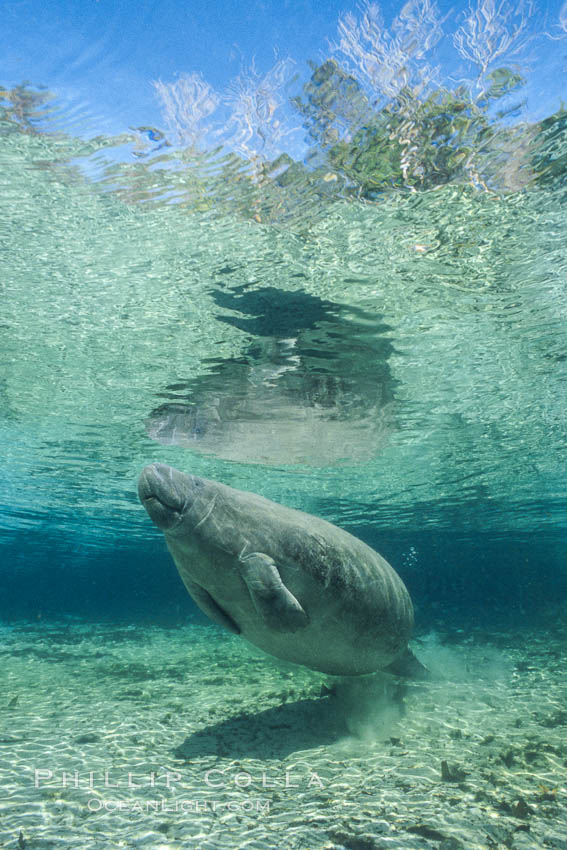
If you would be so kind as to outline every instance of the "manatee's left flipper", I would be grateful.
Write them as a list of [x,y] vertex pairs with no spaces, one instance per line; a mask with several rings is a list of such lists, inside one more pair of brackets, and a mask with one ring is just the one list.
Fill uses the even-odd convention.
[[278,632],[293,632],[306,626],[308,622],[308,616],[294,595],[286,588],[281,579],[276,563],[267,554],[255,552],[239,558],[241,574],[247,586],[254,605],[268,627]]

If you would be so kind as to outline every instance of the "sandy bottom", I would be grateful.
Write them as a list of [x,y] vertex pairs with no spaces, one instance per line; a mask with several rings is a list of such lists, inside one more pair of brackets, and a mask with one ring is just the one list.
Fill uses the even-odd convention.
[[441,678],[427,683],[405,682],[383,675],[343,681],[280,663],[213,626],[195,625],[179,628],[125,627],[67,622],[1,625],[0,758],[0,846],[4,848],[80,848],[84,850],[145,847],[160,850],[183,848],[263,848],[352,850],[437,848],[441,850],[488,848],[567,848],[567,659],[560,634],[432,633],[415,644],[416,651]]

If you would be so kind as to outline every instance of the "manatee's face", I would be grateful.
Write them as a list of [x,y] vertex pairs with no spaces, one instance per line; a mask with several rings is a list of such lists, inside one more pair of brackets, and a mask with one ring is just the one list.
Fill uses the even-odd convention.
[[187,475],[169,466],[158,463],[153,463],[143,469],[138,482],[138,492],[140,500],[144,506],[153,522],[164,532],[171,532],[186,524],[184,520],[198,519],[199,508],[198,503],[201,497],[206,496],[206,482],[202,479],[191,475]]

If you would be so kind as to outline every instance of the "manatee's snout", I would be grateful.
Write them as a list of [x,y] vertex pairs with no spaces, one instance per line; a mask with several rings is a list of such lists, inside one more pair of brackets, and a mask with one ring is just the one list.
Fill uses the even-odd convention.
[[185,511],[191,504],[193,500],[193,480],[191,476],[186,475],[171,467],[160,463],[153,463],[144,468],[139,478],[138,487],[139,498],[153,521],[161,530],[166,531],[171,529],[179,523]]

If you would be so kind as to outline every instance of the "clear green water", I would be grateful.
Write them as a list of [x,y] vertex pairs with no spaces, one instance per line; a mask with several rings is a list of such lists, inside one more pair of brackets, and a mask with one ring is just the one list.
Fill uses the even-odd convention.
[[[372,523],[479,529],[556,529],[565,525],[565,206],[562,180],[508,192],[485,191],[463,183],[424,191],[387,193],[375,201],[318,197],[314,191],[275,187],[276,199],[251,186],[259,198],[240,203],[236,176],[231,200],[216,189],[200,200],[189,185],[172,204],[165,195],[167,186],[212,167],[206,161],[166,167],[104,166],[101,151],[84,160],[80,142],[43,133],[6,132],[0,136],[3,209],[0,284],[2,292],[2,385],[1,443],[4,452],[2,525],[8,533],[50,522],[89,535],[123,530],[144,537],[149,531],[134,494],[135,477],[146,462],[160,460],[352,525]],[[185,418],[170,427],[156,422],[162,405],[185,405]],[[121,186],[100,175],[122,169]],[[84,175],[84,162],[96,164],[96,180]],[[156,198],[144,201],[153,174]]]

